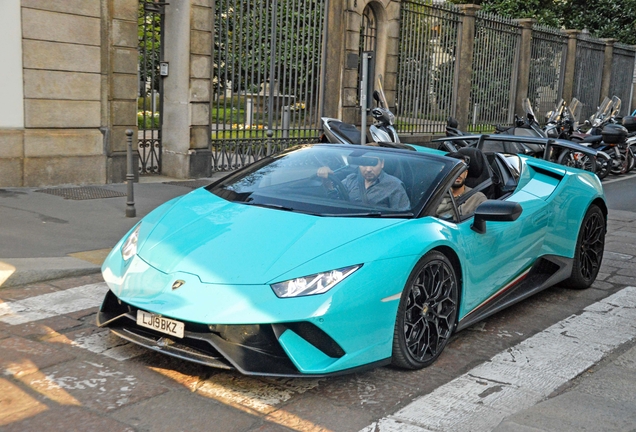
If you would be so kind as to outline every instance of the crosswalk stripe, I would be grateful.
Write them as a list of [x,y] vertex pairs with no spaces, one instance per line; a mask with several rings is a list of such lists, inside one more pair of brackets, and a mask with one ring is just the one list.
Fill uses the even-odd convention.
[[21,300],[3,303],[0,303],[0,321],[12,325],[17,325],[51,317],[75,312],[100,306],[108,289],[106,282],[86,285],[52,293],[36,296]]
[[364,428],[361,432],[422,432],[456,430],[489,431],[496,427],[504,418],[546,399],[548,395],[598,362],[607,354],[622,344],[636,338],[636,287],[628,287],[586,308],[582,314],[569,317],[497,355],[447,384],[416,400],[399,411]]

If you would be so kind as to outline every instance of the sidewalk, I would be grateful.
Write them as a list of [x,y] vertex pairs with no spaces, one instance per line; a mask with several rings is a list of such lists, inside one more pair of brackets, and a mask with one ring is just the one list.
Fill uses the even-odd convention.
[[156,207],[171,199],[188,193],[194,189],[223,177],[227,173],[217,173],[210,178],[195,180],[178,180],[162,176],[141,177],[140,182],[134,184],[134,205],[137,217],[131,218],[126,217],[127,198],[127,184],[111,184],[95,186],[72,186],[41,188],[0,188],[0,289],[8,287],[47,280],[99,272],[103,261],[110,250],[132,226]]

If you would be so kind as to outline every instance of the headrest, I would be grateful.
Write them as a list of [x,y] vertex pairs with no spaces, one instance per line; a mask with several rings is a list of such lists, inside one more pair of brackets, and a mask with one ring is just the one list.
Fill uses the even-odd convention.
[[459,148],[458,152],[464,155],[469,157],[470,161],[469,160],[468,177],[479,177],[483,172],[485,168],[484,165],[484,156],[480,149],[470,147]]

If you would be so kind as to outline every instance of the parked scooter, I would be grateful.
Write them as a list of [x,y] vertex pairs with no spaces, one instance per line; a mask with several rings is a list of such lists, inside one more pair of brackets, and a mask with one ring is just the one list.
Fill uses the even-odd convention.
[[[400,143],[398,135],[394,126],[395,118],[394,114],[388,109],[388,104],[379,79],[377,83],[377,88],[373,93],[373,97],[376,102],[376,107],[371,109],[371,115],[375,122],[370,126],[368,131],[370,140],[374,142],[387,143]],[[322,117],[323,133],[321,140],[323,142],[347,144],[361,144],[361,132],[355,125],[346,123],[334,118]]]

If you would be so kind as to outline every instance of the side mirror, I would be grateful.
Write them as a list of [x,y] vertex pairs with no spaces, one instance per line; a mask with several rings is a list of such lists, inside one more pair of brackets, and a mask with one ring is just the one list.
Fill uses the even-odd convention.
[[373,97],[377,104],[381,107],[383,107],[383,104],[382,104],[379,92],[376,90],[374,90],[373,93]]
[[522,214],[522,208],[519,203],[495,200],[487,200],[478,206],[474,214],[474,221],[470,228],[478,233],[483,234],[486,232],[486,221],[501,222],[507,222],[514,221]]

